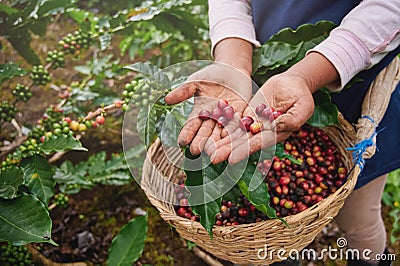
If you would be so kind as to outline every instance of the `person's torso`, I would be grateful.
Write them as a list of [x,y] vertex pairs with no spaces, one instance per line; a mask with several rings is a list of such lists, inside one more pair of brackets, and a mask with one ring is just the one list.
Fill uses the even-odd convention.
[[257,37],[260,42],[263,43],[280,30],[288,27],[294,29],[303,24],[310,23],[314,24],[319,21],[324,20],[330,21],[338,25],[342,19],[347,13],[361,2],[360,0],[333,0],[329,1],[311,0],[282,0],[278,1],[252,0],[253,19]]

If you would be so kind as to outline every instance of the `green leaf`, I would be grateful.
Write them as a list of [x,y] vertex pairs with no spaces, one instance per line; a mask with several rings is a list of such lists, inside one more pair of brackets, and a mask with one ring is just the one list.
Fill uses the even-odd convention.
[[121,55],[124,55],[131,45],[134,40],[135,36],[134,35],[131,35],[124,37],[124,40],[123,38],[119,45],[119,50],[120,48]]
[[89,164],[88,171],[89,175],[94,176],[98,175],[98,174],[103,172],[106,170],[105,166],[106,166],[105,162],[106,158],[106,152],[104,151],[99,152],[99,153],[91,155],[88,160],[88,166]]
[[129,69],[133,71],[137,72],[146,77],[151,77],[155,75],[157,73],[161,71],[161,69],[156,66],[151,64],[147,62],[137,62],[135,63],[125,67],[123,68]]
[[11,169],[7,169],[0,172],[0,197],[6,199],[11,199],[16,197],[17,195],[18,188],[22,183],[23,185],[23,171],[19,168],[15,167]]
[[316,127],[324,127],[332,125],[338,124],[338,110],[336,105],[331,102],[331,98],[328,92],[321,90],[313,94],[315,105],[314,113],[307,122],[310,125]]
[[162,125],[162,128],[160,134],[159,134],[161,142],[163,143],[163,145],[174,147],[178,147],[178,136],[182,126],[180,124],[172,112],[167,112],[165,116],[167,116],[166,117]]
[[23,69],[19,67],[19,65],[12,63],[7,63],[3,64],[0,64],[0,84],[4,81],[12,78],[16,76],[20,76],[25,75],[27,74],[26,70]]
[[[228,175],[234,180],[240,179],[237,183],[242,194],[259,210],[264,213],[270,218],[277,218],[275,209],[270,206],[270,196],[268,192],[268,188],[263,178],[261,173],[259,172],[255,163],[250,161],[245,165],[246,162],[241,162],[228,169]],[[244,171],[240,170],[245,166]],[[243,173],[240,177],[237,176]]]
[[24,245],[33,242],[48,242],[56,246],[56,244],[51,238],[51,232],[52,222],[49,216],[49,214],[46,208],[41,201],[32,195],[24,195],[15,199],[9,200],[0,199],[0,242],[7,241],[13,245]]
[[18,30],[14,30],[10,36],[7,39],[18,53],[29,63],[33,65],[37,65],[41,64],[41,62],[38,56],[35,52],[31,47],[30,44],[31,40],[31,36],[26,28],[22,28]]
[[139,136],[141,140],[146,145],[144,146],[149,147],[155,136],[156,130],[156,126],[157,114],[155,108],[152,108],[152,106],[146,106],[139,111],[137,119],[137,129]]
[[95,184],[112,185],[117,186],[124,185],[129,183],[133,180],[131,175],[127,172],[121,171],[115,172],[111,172],[107,171],[91,177],[91,181],[95,183]]
[[73,150],[78,151],[87,151],[87,149],[83,147],[82,146],[81,142],[70,135],[60,135],[62,136],[53,137],[48,139],[43,143],[41,148],[44,153],[46,154],[50,154],[54,152],[61,152]]
[[148,78],[152,81],[155,82],[165,89],[170,88],[170,82],[168,76],[159,68],[158,67],[147,62],[137,62],[135,63],[125,67],[123,68],[129,69],[138,73],[143,76]]
[[75,65],[74,70],[84,75],[88,75],[87,76],[91,74],[91,68],[88,66],[76,66]]
[[45,158],[39,155],[35,155],[24,160],[23,160],[21,164],[25,174],[25,182],[29,189],[29,191],[35,195],[47,205],[50,198],[54,195],[54,191],[55,181],[53,177],[55,172],[55,170],[53,166],[49,164]]
[[[193,156],[187,147],[185,154],[184,168],[187,178],[185,182],[186,187],[190,193],[188,201],[194,213],[200,216],[200,224],[206,229],[212,239],[212,229],[215,223],[215,216],[220,211],[223,192],[226,185],[234,186],[228,182],[223,182],[231,180],[228,178],[220,178],[226,166],[226,161],[216,165],[210,163],[209,157],[205,155],[201,155],[200,157]],[[199,170],[193,170],[201,167]]]
[[113,239],[109,249],[109,253],[107,263],[110,266],[122,265],[130,266],[139,259],[144,249],[145,241],[147,233],[148,225],[147,226],[148,220],[147,215],[135,218],[130,221],[125,225],[114,239]]
[[43,36],[46,34],[47,28],[47,24],[51,21],[49,17],[48,17],[38,20],[34,20],[33,22],[26,26],[32,33],[36,35]]
[[335,26],[332,22],[326,21],[321,21],[315,24],[304,24],[300,26],[295,30],[288,28],[283,29],[268,40],[259,48],[254,50],[253,57],[253,77],[259,84],[263,84],[268,78],[287,69],[302,59],[308,50],[312,48],[324,40]]
[[69,161],[64,161],[60,166],[60,167],[56,169],[54,177],[54,180],[59,184],[74,183],[78,183],[78,180],[82,180],[85,175],[86,175],[87,171],[87,167],[83,169],[78,169],[78,167],[74,167],[74,165]]
[[66,14],[76,21],[80,26],[81,30],[85,33],[86,33],[94,29],[95,24],[94,17],[93,13],[83,10],[76,8],[70,8]]
[[302,42],[298,44],[292,44],[281,42],[267,42],[261,47],[255,50],[254,55],[253,65],[254,73],[261,68],[265,68],[268,70],[272,70],[279,67],[283,65],[287,65],[289,61],[297,56],[303,44]]
[[13,8],[6,4],[0,3],[0,12],[1,12],[5,13],[9,15],[14,13],[18,13],[20,11],[17,9]]
[[285,42],[290,44],[295,45],[303,43],[301,50],[299,54],[298,58],[303,58],[306,52],[324,40],[329,35],[330,31],[336,27],[336,25],[330,21],[320,21],[315,24],[305,24],[301,25],[295,30],[288,28],[283,29],[276,34],[271,37],[267,42]]
[[53,15],[57,13],[64,13],[66,8],[70,6],[74,3],[75,3],[75,0],[45,0],[47,1],[43,1],[39,8],[36,14],[40,17],[48,15]]

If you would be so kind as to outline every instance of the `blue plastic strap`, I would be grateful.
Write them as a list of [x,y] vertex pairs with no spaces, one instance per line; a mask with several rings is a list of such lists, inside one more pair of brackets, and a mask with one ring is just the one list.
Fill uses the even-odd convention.
[[375,123],[374,119],[371,117],[366,115],[364,116],[363,116],[359,119],[367,119],[373,124],[376,126]]
[[[385,129],[383,127],[382,129],[373,133],[370,138],[364,140],[359,142],[353,147],[347,148],[347,150],[353,151],[352,156],[355,163],[360,166],[361,171],[363,170],[365,163],[365,159],[363,158],[363,154],[364,154],[368,147],[375,145],[373,141],[373,138],[379,133]],[[364,116],[360,118],[364,118],[370,120],[375,126],[375,123],[373,119],[369,116]]]

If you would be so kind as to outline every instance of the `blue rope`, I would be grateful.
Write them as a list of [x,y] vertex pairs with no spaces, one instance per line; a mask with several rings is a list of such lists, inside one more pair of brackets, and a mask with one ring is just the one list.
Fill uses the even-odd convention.
[[[353,147],[347,148],[347,150],[353,151],[352,156],[355,163],[360,166],[361,172],[363,169],[365,164],[365,160],[362,155],[366,152],[367,148],[372,146],[375,145],[373,141],[373,138],[379,133],[385,129],[385,128],[380,129],[382,130],[376,131],[375,129],[375,131],[370,138],[363,140],[358,143]],[[369,116],[364,116],[360,118],[364,118],[370,121],[375,125],[374,119]]]

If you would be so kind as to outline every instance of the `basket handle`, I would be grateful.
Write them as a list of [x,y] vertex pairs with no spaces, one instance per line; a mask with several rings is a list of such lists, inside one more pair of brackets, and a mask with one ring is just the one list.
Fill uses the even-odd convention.
[[376,151],[376,137],[377,133],[376,129],[383,117],[387,109],[392,94],[400,80],[400,60],[397,56],[387,67],[380,72],[369,88],[364,98],[362,106],[361,115],[356,126],[356,145],[348,150],[353,150],[353,157],[362,169],[364,164],[364,160],[372,157]]

